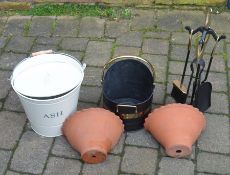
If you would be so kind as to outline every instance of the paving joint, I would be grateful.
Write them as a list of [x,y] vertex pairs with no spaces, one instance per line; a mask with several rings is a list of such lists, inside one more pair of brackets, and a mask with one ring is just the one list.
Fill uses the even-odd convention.
[[172,47],[172,42],[171,44],[172,37],[172,33],[170,33],[169,41],[169,45],[168,54],[167,53],[168,57],[166,69],[166,80],[164,85],[166,86],[165,90],[164,99],[163,103],[166,104],[167,94],[167,88],[169,81],[168,77],[169,73],[169,61],[171,57]]

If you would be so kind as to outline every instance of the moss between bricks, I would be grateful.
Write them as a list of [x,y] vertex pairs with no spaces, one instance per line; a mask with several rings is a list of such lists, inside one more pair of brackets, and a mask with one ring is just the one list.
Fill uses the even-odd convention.
[[26,22],[24,26],[24,36],[27,36],[29,33],[29,31],[31,27],[31,22],[29,21],[30,22]]

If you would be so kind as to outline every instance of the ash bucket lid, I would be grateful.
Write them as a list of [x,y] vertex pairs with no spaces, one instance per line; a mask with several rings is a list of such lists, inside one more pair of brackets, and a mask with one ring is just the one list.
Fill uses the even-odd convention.
[[19,93],[28,97],[35,98],[46,98],[56,96],[70,91],[79,85],[80,85],[83,79],[84,75],[85,64],[82,65],[78,60],[71,56],[65,54],[55,53],[50,54],[44,54],[38,55],[31,57],[25,59],[16,66],[13,72],[11,79],[11,83],[14,90]]

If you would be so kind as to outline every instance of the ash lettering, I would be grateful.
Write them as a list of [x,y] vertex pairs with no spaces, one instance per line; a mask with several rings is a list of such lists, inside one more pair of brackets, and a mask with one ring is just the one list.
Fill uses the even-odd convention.
[[58,112],[47,114],[44,115],[44,118],[55,118],[59,117],[63,115],[63,111],[60,111]]

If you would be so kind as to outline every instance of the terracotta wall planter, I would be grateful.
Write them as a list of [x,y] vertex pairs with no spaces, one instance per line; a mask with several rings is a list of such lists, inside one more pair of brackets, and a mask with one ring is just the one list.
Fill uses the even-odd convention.
[[66,120],[63,126],[63,132],[69,142],[74,148],[80,152],[83,160],[87,163],[98,163],[102,162],[106,160],[107,154],[117,143],[121,135],[124,130],[124,126],[121,119],[113,113],[107,110],[100,108],[90,108],[79,111],[75,113]]
[[148,118],[146,118],[145,123],[145,127],[159,142],[161,144],[165,147],[166,153],[167,154],[172,157],[184,157],[190,155],[192,151],[192,146],[198,138],[201,133],[204,129],[206,125],[206,120],[204,115],[196,108],[190,105],[184,104],[168,104],[170,105],[163,106],[159,108],[154,110],[153,112],[149,114]]

